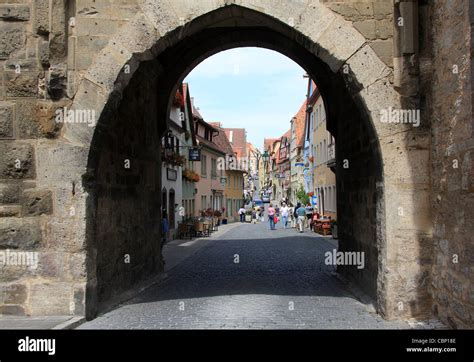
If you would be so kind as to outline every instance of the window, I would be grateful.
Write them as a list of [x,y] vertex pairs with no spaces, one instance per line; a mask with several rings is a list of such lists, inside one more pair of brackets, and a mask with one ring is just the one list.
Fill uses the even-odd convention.
[[174,189],[170,189],[169,194],[169,203],[168,212],[169,228],[171,229],[175,229],[175,193]]
[[326,140],[323,140],[323,162],[326,162],[327,160],[327,149]]
[[217,176],[217,160],[213,158],[211,158],[211,176],[214,178],[218,177]]
[[201,155],[201,176],[206,177],[207,175],[207,156],[205,155]]
[[316,128],[315,126],[316,130],[319,126],[319,111],[316,107],[316,115],[315,119],[316,118],[315,122],[316,124]]

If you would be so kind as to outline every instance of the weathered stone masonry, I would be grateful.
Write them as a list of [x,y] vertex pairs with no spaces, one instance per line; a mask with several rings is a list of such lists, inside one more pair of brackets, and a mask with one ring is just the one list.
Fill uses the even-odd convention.
[[[337,137],[338,195],[342,249],[365,251],[369,259],[366,271],[340,270],[375,300],[378,311],[388,318],[437,317],[454,327],[473,326],[472,200],[472,112],[470,62],[471,44],[469,10],[466,1],[364,1],[174,0],[76,0],[0,1],[0,249],[32,250],[40,252],[38,270],[3,266],[0,276],[0,314],[95,314],[122,293],[162,271],[159,237],[159,138],[166,126],[167,102],[174,85],[199,61],[220,50],[239,45],[258,45],[278,50],[300,62],[319,81],[328,109],[328,126]],[[381,108],[422,108],[422,127],[380,123]],[[96,111],[97,125],[55,123],[55,111],[64,107]],[[343,159],[348,159],[352,165],[347,171],[340,166]],[[342,96],[336,94],[337,86],[348,90]],[[457,75],[451,71],[454,63],[460,66]],[[459,160],[459,168],[452,169],[452,160]],[[459,263],[452,263],[453,254],[459,255]],[[130,161],[130,168],[122,168],[125,159]],[[366,219],[374,221],[366,227],[361,226]],[[399,17],[404,18],[404,27],[398,26]],[[123,263],[126,255],[130,255],[130,263]]]

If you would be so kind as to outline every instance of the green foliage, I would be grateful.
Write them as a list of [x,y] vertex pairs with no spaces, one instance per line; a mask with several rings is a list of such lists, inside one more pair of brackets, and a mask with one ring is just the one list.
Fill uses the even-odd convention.
[[302,185],[301,187],[297,190],[296,195],[297,201],[305,205],[309,202],[309,197],[308,193],[306,193]]

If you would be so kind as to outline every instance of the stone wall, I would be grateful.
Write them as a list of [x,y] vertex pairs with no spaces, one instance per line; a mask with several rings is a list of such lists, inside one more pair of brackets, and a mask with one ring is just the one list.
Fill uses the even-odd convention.
[[[80,249],[60,238],[61,227],[53,215],[63,213],[62,203],[68,190],[56,191],[50,182],[45,182],[44,162],[48,159],[52,170],[55,159],[54,152],[60,147],[56,142],[61,134],[62,124],[55,122],[55,111],[71,103],[65,97],[65,66],[67,29],[65,25],[67,9],[66,1],[0,1],[0,225],[0,252],[37,252],[38,264],[36,269],[24,266],[4,265],[0,267],[0,314],[56,314],[83,313],[84,307],[83,279],[84,275],[81,267],[85,261]],[[55,174],[62,171],[54,169]]]
[[431,9],[431,19],[432,29],[430,42],[426,46],[432,50],[432,81],[430,85],[429,104],[432,115],[432,202],[435,250],[432,270],[433,276],[431,288],[434,300],[433,311],[443,322],[452,327],[465,328],[474,326],[474,242],[473,231],[474,209],[474,125],[472,115],[472,26],[474,22],[474,9],[471,1],[458,0],[452,1],[439,0]]
[[[342,249],[366,251],[368,270],[349,274],[377,301],[380,312],[389,318],[428,317],[432,311],[453,326],[472,325],[472,225],[472,126],[470,92],[470,31],[468,13],[461,0],[428,2],[398,1],[301,1],[276,3],[266,0],[236,0],[231,8],[227,1],[101,0],[0,0],[0,250],[39,251],[38,269],[4,267],[0,275],[0,314],[85,314],[86,305],[92,313],[122,291],[163,268],[157,240],[159,229],[159,181],[156,165],[159,161],[158,136],[165,124],[167,94],[171,94],[177,80],[200,59],[239,40],[240,44],[268,46],[303,62],[318,78],[328,105],[328,126],[337,136],[339,216],[347,227],[340,227]],[[405,125],[385,125],[380,122],[378,112],[389,105],[422,109],[422,126],[416,129]],[[94,109],[101,122],[96,126],[56,123],[56,110],[71,106],[75,109]],[[346,87],[352,96],[348,104],[336,87]],[[394,25],[400,15],[408,20],[407,29]],[[159,109],[149,110],[161,90]],[[253,26],[265,27],[258,40]],[[122,169],[124,159],[130,159],[131,169]],[[344,158],[349,160],[349,169],[341,169]],[[363,229],[367,218],[377,220]],[[459,255],[459,263],[450,262],[454,254]],[[157,70],[162,66],[166,67],[166,77]],[[146,61],[159,57],[160,65]],[[341,210],[350,201],[353,209]],[[347,105],[357,99],[356,109]],[[435,232],[434,253],[431,229]]]

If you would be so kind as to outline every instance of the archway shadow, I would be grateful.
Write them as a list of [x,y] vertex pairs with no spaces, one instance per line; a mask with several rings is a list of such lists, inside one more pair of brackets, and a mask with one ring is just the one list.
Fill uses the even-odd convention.
[[325,253],[338,248],[335,244],[313,236],[295,235],[292,229],[284,237],[236,238],[213,240],[167,272],[168,277],[126,304],[152,303],[159,301],[209,298],[222,296],[251,295],[291,296],[355,298],[335,274],[335,266],[325,264]]

